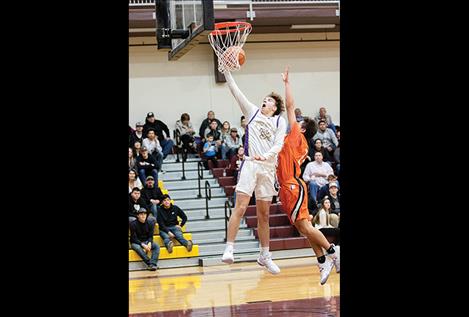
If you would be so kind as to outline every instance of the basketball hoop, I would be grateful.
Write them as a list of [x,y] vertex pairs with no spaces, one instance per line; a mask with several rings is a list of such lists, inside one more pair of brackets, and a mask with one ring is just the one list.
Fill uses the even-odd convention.
[[222,73],[229,71],[235,71],[240,69],[240,65],[238,57],[246,40],[252,29],[251,24],[247,22],[223,22],[215,24],[215,28],[208,36],[209,41],[218,58],[218,70]]

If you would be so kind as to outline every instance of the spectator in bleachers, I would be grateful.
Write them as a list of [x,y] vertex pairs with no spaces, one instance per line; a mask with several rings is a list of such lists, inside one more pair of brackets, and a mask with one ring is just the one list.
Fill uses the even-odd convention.
[[[216,141],[215,142],[213,136],[210,132],[208,135],[207,133],[207,139],[203,147],[203,158],[207,159],[212,161],[215,167],[218,167],[217,158],[218,147]],[[208,169],[208,165],[207,164],[206,169]]]
[[157,163],[154,157],[149,155],[148,151],[146,147],[142,147],[141,152],[141,154],[137,159],[138,172],[141,182],[144,183],[146,182],[146,177],[151,174],[154,178],[155,182],[158,182],[158,178]]
[[195,131],[191,122],[190,121],[190,115],[187,113],[183,113],[181,116],[180,120],[176,120],[176,130],[179,131],[182,144],[182,147],[190,151],[195,151],[196,148],[194,140]]
[[139,188],[135,186],[135,189],[134,187],[129,195],[129,207],[128,209],[129,223],[137,219],[137,212],[142,208],[144,208],[148,213],[149,209],[144,200],[141,196],[141,192]]
[[147,132],[147,138],[144,139],[142,145],[144,147],[148,150],[148,153],[155,159],[156,163],[156,167],[157,171],[161,171],[161,169],[163,162],[163,150],[157,137],[156,131],[152,128],[149,128]]
[[129,140],[129,146],[133,146],[137,140],[138,141],[141,143],[142,143],[144,137],[143,130],[143,123],[141,122],[137,122],[136,125],[136,130],[130,135]]
[[323,157],[321,152],[316,152],[314,156],[314,161],[308,163],[303,174],[303,179],[308,185],[310,198],[317,204],[317,194],[319,189],[323,186],[327,184],[327,176],[334,173],[331,167],[327,162],[323,162]]
[[219,120],[215,118],[215,114],[214,112],[210,110],[207,114],[207,118],[202,121],[199,131],[199,135],[202,139],[203,142],[205,139],[205,131],[209,126],[212,121],[216,121],[219,128],[220,126],[221,128],[222,124]]
[[237,154],[231,157],[230,162],[230,164],[228,168],[229,169],[234,171],[233,174],[236,179],[237,179],[238,174],[240,166],[244,158],[244,148],[245,147],[241,146],[237,149]]
[[230,134],[224,141],[222,145],[222,159],[226,159],[230,160],[233,155],[236,154],[237,149],[242,145],[241,140],[238,135],[237,129],[235,128],[231,128],[230,130]]
[[[157,263],[160,251],[159,245],[153,241],[153,238],[156,221],[153,219],[147,217],[147,212],[144,208],[140,208],[137,213],[137,220],[130,223],[130,237],[131,247],[142,259],[147,266],[147,270],[155,271],[157,268]],[[151,252],[151,257],[150,259],[146,253]]]
[[220,145],[221,143],[221,132],[219,128],[218,124],[216,121],[212,121],[209,126],[205,129],[204,136],[205,140],[207,138],[207,134],[209,133],[213,135],[214,141],[220,141]]
[[238,129],[238,134],[243,144],[244,144],[244,139],[247,123],[245,116],[243,114],[240,119],[240,127]]
[[144,126],[143,133],[145,135],[147,135],[148,129],[153,128],[162,148],[163,160],[170,152],[171,154],[174,143],[171,139],[169,130],[166,124],[159,120],[155,119],[154,113],[149,112],[146,118],[146,122]]
[[327,128],[329,128],[335,132],[336,131],[335,126],[332,121],[332,120],[331,116],[327,114],[327,111],[325,107],[321,107],[319,110],[319,114],[314,118],[318,125],[321,120],[325,120],[326,122]]
[[330,182],[329,187],[328,195],[331,205],[331,213],[334,213],[338,215],[340,214],[340,195],[338,185],[336,182]]
[[141,148],[142,146],[140,141],[136,141],[133,146],[133,148],[132,146],[134,156],[136,159],[140,156]]
[[329,174],[327,178],[328,183],[322,187],[321,188],[318,192],[317,199],[319,201],[321,201],[325,196],[329,195],[329,187],[331,183],[335,183],[338,188],[339,188],[338,178],[336,175],[332,174]]
[[150,175],[151,176],[147,176],[145,186],[141,191],[142,198],[144,199],[145,203],[149,206],[152,213],[155,218],[157,218],[157,211],[158,207],[162,200],[163,194],[161,190],[155,182],[154,178]]
[[339,221],[339,217],[336,213],[332,213],[331,204],[331,202],[328,196],[327,196],[321,201],[321,205],[320,209],[313,219],[314,224],[315,222],[315,227],[319,229],[324,228],[338,228]]
[[336,175],[340,175],[340,126],[336,126],[336,134],[338,141],[338,145],[334,152],[333,156],[336,163],[335,169]]
[[132,169],[130,169],[129,172],[128,177],[129,193],[131,193],[133,188],[138,187],[136,188],[142,189],[143,187],[143,186],[140,180],[137,176],[137,174],[136,170]]
[[129,169],[137,169],[136,160],[133,149],[130,146],[129,149],[129,155],[128,153],[129,159]]
[[297,123],[298,122],[300,122],[304,120],[304,118],[302,114],[302,112],[300,108],[296,108],[294,111]]
[[[191,240],[187,240],[183,237],[182,228],[187,221],[187,217],[185,213],[177,206],[172,204],[169,195],[164,194],[162,198],[162,202],[160,207],[158,210],[158,215],[157,219],[159,226],[160,235],[163,240],[166,247],[169,253],[172,253],[174,244],[169,238],[174,238],[182,244],[190,252],[192,249],[193,244]],[[179,223],[178,216],[182,219],[181,223]]]
[[321,139],[323,144],[323,147],[329,152],[330,156],[333,156],[334,151],[338,145],[338,141],[336,137],[335,132],[329,128],[326,127],[326,121],[324,120],[320,120],[319,123],[319,128],[316,134],[314,135],[313,140],[316,141],[317,139]]
[[225,139],[230,136],[230,132],[231,128],[230,123],[227,121],[225,121],[222,126],[220,130],[221,136],[222,143],[223,142],[225,142]]
[[332,162],[333,160],[330,155],[328,151],[324,148],[322,140],[318,138],[319,139],[313,140],[311,145],[310,143],[308,157],[313,158],[316,152],[321,152],[323,156],[323,161],[326,162]]

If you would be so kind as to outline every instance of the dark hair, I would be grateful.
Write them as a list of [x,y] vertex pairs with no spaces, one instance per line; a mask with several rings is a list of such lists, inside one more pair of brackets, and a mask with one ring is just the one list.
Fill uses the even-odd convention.
[[281,112],[285,110],[284,107],[284,102],[282,97],[278,94],[274,92],[271,92],[268,96],[272,98],[276,101],[277,110],[274,113],[274,115],[280,115]]
[[307,117],[304,117],[302,122],[301,125],[302,128],[305,129],[304,135],[306,139],[306,140],[310,140],[316,134],[317,130],[317,126],[315,121]]
[[190,115],[187,113],[183,113],[181,116],[181,122],[183,121],[190,120]]
[[240,120],[244,120],[245,118],[245,116],[243,114],[240,119]]
[[160,203],[158,204],[162,205],[164,200],[167,198],[171,199],[169,195],[168,194],[164,194],[161,196]]
[[327,121],[323,119],[322,119],[318,121],[318,125],[321,123],[325,123],[327,126]]
[[131,192],[137,191],[140,192],[140,189],[138,187],[134,187]]
[[210,137],[214,137],[215,136],[211,133],[208,133],[206,137],[206,138]]

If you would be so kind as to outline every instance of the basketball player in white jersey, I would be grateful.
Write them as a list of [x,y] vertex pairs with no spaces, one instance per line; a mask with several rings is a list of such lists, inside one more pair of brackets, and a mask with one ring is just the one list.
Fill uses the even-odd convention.
[[253,192],[255,192],[259,238],[261,246],[260,254],[257,260],[258,264],[265,267],[271,274],[278,274],[281,269],[272,261],[269,249],[270,238],[269,217],[270,206],[273,196],[277,196],[277,191],[274,185],[276,180],[276,170],[277,156],[282,148],[286,131],[286,120],[279,115],[284,109],[284,103],[281,96],[273,93],[266,96],[260,108],[248,101],[235,82],[230,72],[226,70],[224,74],[229,88],[239,105],[248,123],[245,132],[245,157],[240,167],[236,189],[236,198],[235,207],[228,224],[227,243],[222,259],[224,263],[230,264],[234,263],[234,242],[239,228],[240,222],[247,208]]

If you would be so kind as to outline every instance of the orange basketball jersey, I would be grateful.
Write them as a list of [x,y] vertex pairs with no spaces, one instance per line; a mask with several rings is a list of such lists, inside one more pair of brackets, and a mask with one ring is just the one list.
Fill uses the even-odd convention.
[[308,153],[308,144],[300,129],[299,125],[295,124],[291,129],[290,133],[286,136],[283,147],[278,156],[277,177],[280,187],[280,191],[279,195],[282,203],[282,209],[289,217],[290,222],[293,224],[298,220],[303,219],[308,219],[309,213],[307,206],[307,189],[304,181],[300,178],[301,170],[300,166],[304,161]]

